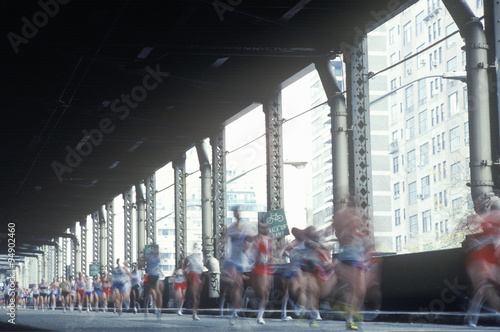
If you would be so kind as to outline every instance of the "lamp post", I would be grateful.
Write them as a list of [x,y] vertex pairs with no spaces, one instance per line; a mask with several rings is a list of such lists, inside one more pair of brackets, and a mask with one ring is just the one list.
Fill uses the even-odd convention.
[[[267,164],[262,164],[257,166],[253,168],[240,174],[235,177],[230,179],[231,180],[226,181],[226,185],[252,172],[259,168],[260,168],[266,165]],[[289,165],[293,166],[298,169],[302,169],[306,166],[308,162],[304,161],[284,161],[283,164],[285,165]]]

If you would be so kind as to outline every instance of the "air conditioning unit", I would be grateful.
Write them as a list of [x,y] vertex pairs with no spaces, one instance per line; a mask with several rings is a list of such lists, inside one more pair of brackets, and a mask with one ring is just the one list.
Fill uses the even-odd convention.
[[407,77],[409,74],[410,76],[412,72],[411,69],[406,69],[406,73]]
[[420,60],[420,64],[423,65],[427,64],[426,63],[426,59],[425,58],[421,58]]
[[436,60],[432,60],[432,64],[431,62],[432,66],[437,67],[438,63],[438,61]]
[[421,168],[425,165],[424,164],[421,160],[420,163],[419,161],[417,165],[420,169]]
[[424,199],[424,196],[422,194],[418,194],[417,197],[417,199],[422,199],[420,200]]
[[401,196],[398,194],[396,194],[393,196],[395,200],[396,199],[397,199]]

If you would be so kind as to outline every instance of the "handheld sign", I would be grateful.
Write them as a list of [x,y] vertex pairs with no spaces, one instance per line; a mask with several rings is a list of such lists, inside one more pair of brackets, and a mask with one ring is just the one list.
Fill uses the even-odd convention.
[[285,209],[279,209],[272,211],[268,212],[264,220],[266,221],[268,228],[269,236],[275,239],[281,238],[285,236],[290,234],[289,231],[284,210]]

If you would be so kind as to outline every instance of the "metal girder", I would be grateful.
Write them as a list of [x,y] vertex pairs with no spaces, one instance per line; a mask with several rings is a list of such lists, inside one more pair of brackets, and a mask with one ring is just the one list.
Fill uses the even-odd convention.
[[175,224],[176,246],[176,250],[175,254],[176,258],[176,265],[182,259],[187,258],[187,237],[186,214],[186,173],[185,164],[186,158],[185,154],[180,159],[173,163],[174,172],[175,196]]
[[373,238],[373,213],[371,173],[371,157],[370,121],[369,102],[368,63],[368,51],[366,35],[356,47],[351,47],[344,55],[344,60],[346,64],[347,101],[348,127],[352,129],[352,137],[348,140],[349,148],[349,172],[351,175],[349,178],[350,195],[354,197],[356,204],[361,210],[364,228]]
[[154,173],[153,175],[149,177],[145,180],[146,192],[146,244],[156,244],[156,177]]
[[62,242],[62,272],[64,276],[68,279],[67,262],[67,238],[61,238]]
[[47,276],[49,281],[52,281],[54,277],[53,255],[52,247],[46,246],[44,246],[45,249],[47,254],[48,260],[48,276]]
[[93,249],[93,255],[92,259],[94,263],[99,262],[99,253],[100,249],[99,240],[99,215],[98,211],[94,211],[92,214],[92,226],[93,224],[92,232],[93,246],[92,251]]
[[226,157],[225,152],[226,148],[225,143],[225,128],[222,128],[218,134],[211,138],[212,152],[213,176],[213,181],[214,219],[215,257],[220,261],[224,259],[224,251],[221,245],[220,245],[226,224],[227,201],[226,198]]
[[[266,153],[267,175],[267,210],[271,211],[284,208],[284,190],[283,167],[283,133],[282,126],[283,122],[282,117],[281,90],[274,90],[263,104],[263,110],[265,114],[266,136]],[[280,247],[282,246],[284,238],[280,238],[273,242],[273,248],[274,258],[277,263],[280,259],[277,256]]]
[[110,268],[114,266],[114,255],[113,257],[114,249],[114,214],[115,216],[114,209],[114,201],[112,200],[106,204],[106,209],[107,217],[106,215],[107,229],[107,267]]
[[86,255],[87,251],[87,221],[85,217],[81,222],[80,220],[81,234],[80,244],[81,252],[81,272],[85,275],[87,275],[87,259]]
[[132,219],[133,209],[132,192],[132,188],[123,193],[124,209],[124,238],[125,236],[124,243],[124,261],[132,261]]
[[263,110],[265,114],[266,128],[267,179],[267,210],[272,211],[284,207],[283,192],[284,183],[283,174],[283,141],[281,95],[281,91],[275,90],[263,104]]
[[76,235],[75,234],[75,226],[74,226],[70,228],[70,234],[72,234],[71,248],[70,257],[71,261],[70,270],[70,274],[75,275],[76,275],[77,270],[76,269],[76,256],[77,246],[76,241],[74,241]]

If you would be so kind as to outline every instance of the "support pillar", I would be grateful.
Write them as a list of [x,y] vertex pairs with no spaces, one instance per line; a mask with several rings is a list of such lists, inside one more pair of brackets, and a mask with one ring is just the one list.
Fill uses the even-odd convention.
[[[283,166],[283,133],[282,126],[283,122],[282,115],[281,90],[274,90],[263,104],[263,110],[265,114],[266,136],[266,153],[267,175],[267,210],[271,211],[284,208],[284,189]],[[281,261],[277,256],[278,250],[283,244],[284,238],[274,240],[273,254],[275,263]]]
[[100,255],[99,256],[100,251],[99,232],[99,210],[98,212],[97,210],[93,212],[92,217],[92,233],[93,251],[92,262],[94,263],[98,263]]
[[176,250],[175,254],[176,260],[176,264],[182,259],[187,258],[187,238],[186,215],[186,175],[185,162],[186,158],[185,153],[181,158],[173,163],[174,172],[175,180],[174,178],[175,192],[175,223],[176,245]]
[[62,239],[61,237],[62,243],[62,272],[64,276],[68,279],[69,275],[67,268],[67,238],[63,237]]
[[104,207],[100,207],[102,208],[99,211],[99,227],[100,253],[99,260],[100,266],[100,270],[101,274],[103,274],[111,268],[107,266],[107,233],[105,216]]
[[60,277],[64,276],[65,277],[67,276],[63,273],[62,260],[62,251],[61,238],[58,238],[56,243],[59,244],[56,246],[57,254],[57,275]]
[[81,233],[81,237],[80,241],[81,245],[81,272],[85,275],[87,275],[87,221],[86,217],[80,221]]
[[213,196],[214,203],[213,214],[215,245],[215,258],[220,261],[224,259],[224,252],[221,243],[222,238],[226,225],[227,202],[226,197],[227,194],[226,189],[226,160],[225,153],[226,149],[225,144],[225,129],[223,128],[217,135],[211,138],[212,152],[213,176],[213,186],[214,198]]
[[146,244],[156,244],[156,238],[157,234],[156,229],[156,177],[154,173],[153,175],[147,178],[145,182],[146,188]]
[[212,215],[213,211],[212,206],[212,185],[211,166],[204,141],[200,141],[196,145],[197,152],[200,165],[201,181],[201,189],[202,221],[202,247],[205,260],[209,256],[214,256],[213,231],[213,226]]
[[131,262],[132,260],[132,215],[133,211],[132,192],[132,188],[123,193],[124,209],[124,238],[125,236],[124,243],[124,260]]
[[355,48],[350,48],[344,54],[344,60],[346,65],[347,87],[347,100],[348,128],[352,129],[352,137],[348,140],[349,148],[349,176],[349,190],[351,197],[354,196],[354,199],[362,215],[363,230],[370,234],[373,241],[373,216],[372,175],[370,122],[369,101],[368,62],[368,49],[366,35]]
[[138,244],[137,251],[137,256],[139,263],[139,268],[145,268],[145,259],[144,252],[145,248],[146,216],[146,202],[144,192],[141,184],[139,183],[135,185],[136,191],[137,216],[137,246]]
[[76,241],[76,236],[75,227],[77,226],[74,226],[70,228],[71,240],[72,240],[71,245],[70,257],[71,261],[70,274],[75,275],[77,275],[76,267],[77,263],[77,258],[79,249],[79,245],[77,239]]
[[112,200],[106,204],[106,213],[107,239],[106,243],[107,247],[107,267],[109,271],[114,265],[114,223],[114,201]]

